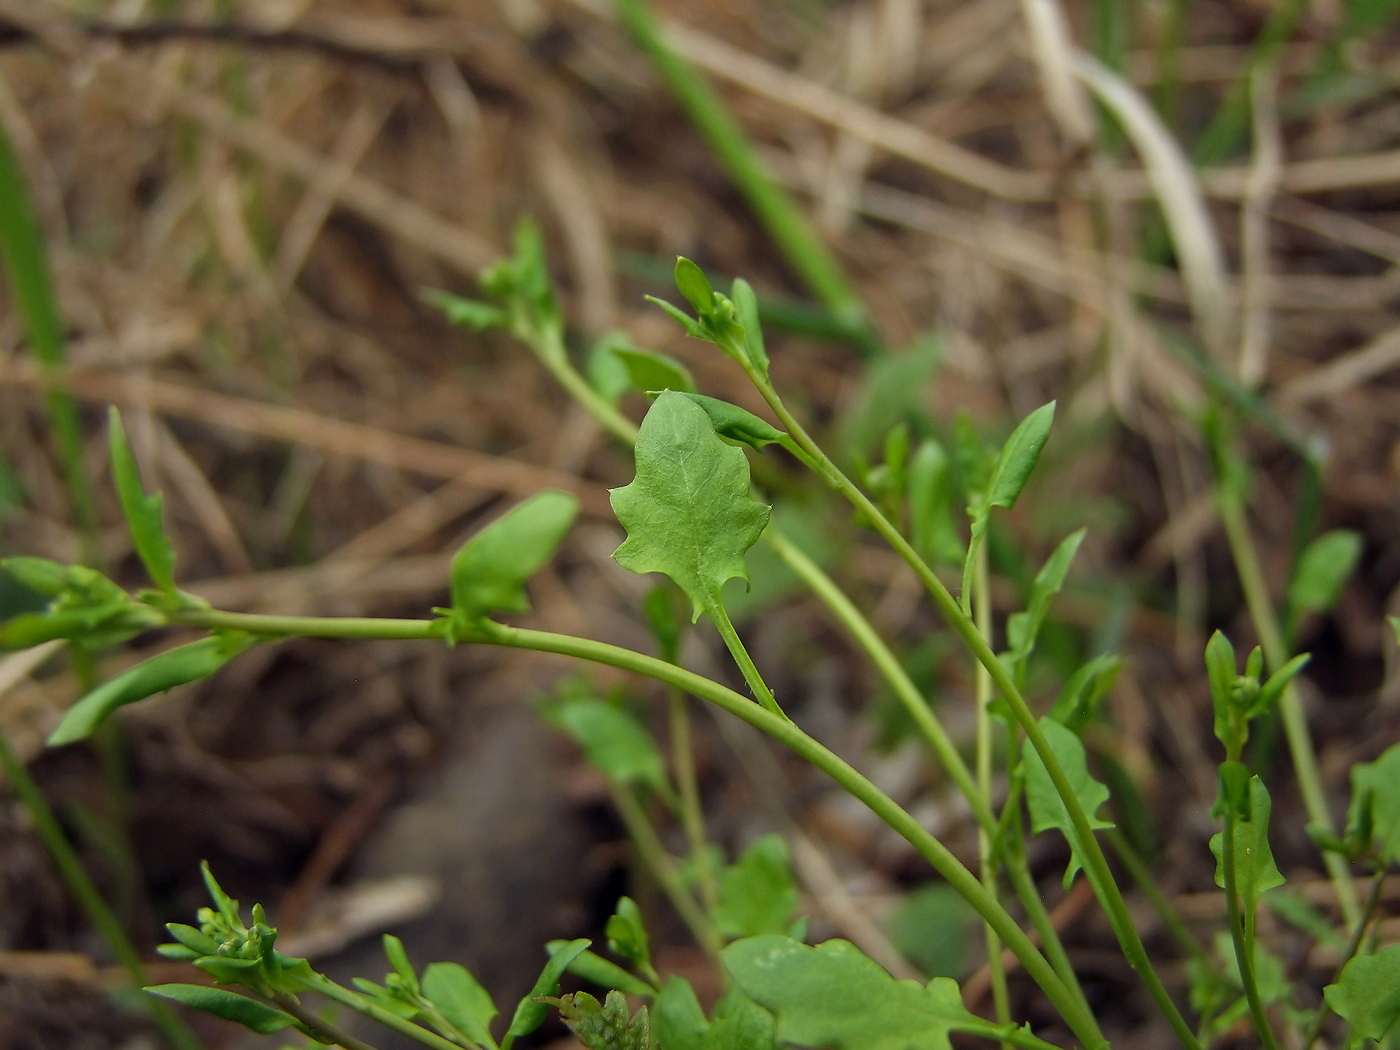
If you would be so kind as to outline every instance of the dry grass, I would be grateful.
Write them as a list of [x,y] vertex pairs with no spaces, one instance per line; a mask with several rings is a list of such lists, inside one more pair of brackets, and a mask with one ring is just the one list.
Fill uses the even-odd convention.
[[[84,402],[110,564],[132,568],[104,474],[99,407],[121,404],[146,473],[165,490],[185,581],[225,607],[286,612],[417,614],[443,599],[444,552],[502,502],[551,484],[579,491],[590,518],[536,592],[538,624],[645,645],[632,609],[638,586],[607,561],[614,535],[602,488],[628,477],[628,463],[518,350],[451,330],[416,298],[425,285],[467,290],[525,213],[541,218],[571,325],[584,336],[619,328],[688,362],[710,392],[750,402],[737,377],[644,305],[637,261],[684,254],[782,297],[803,292],[600,0],[240,0],[232,22],[215,16],[229,5],[189,0],[170,23],[150,0],[0,0],[0,120],[19,153],[45,227],[70,342],[72,392]],[[1362,571],[1334,618],[1311,629],[1320,667],[1313,707],[1329,777],[1395,737],[1397,697],[1379,624],[1400,574],[1397,521],[1400,209],[1400,99],[1393,90],[1301,118],[1279,108],[1321,53],[1327,4],[1255,89],[1257,151],[1198,177],[1141,100],[1162,78],[1151,48],[1130,52],[1123,77],[1084,58],[1086,4],[1069,3],[1068,36],[1055,30],[1058,3],[1005,0],[860,0],[839,6],[694,0],[667,6],[671,43],[715,80],[777,174],[802,199],[853,276],[891,346],[939,329],[946,352],[925,406],[940,421],[964,410],[989,426],[1058,396],[1065,430],[1052,475],[1014,525],[1035,552],[1081,521],[1092,525],[1085,578],[1133,581],[1136,606],[1121,610],[1095,585],[1067,597],[1062,614],[1086,634],[1114,614],[1130,663],[1100,747],[1121,757],[1169,836],[1163,877],[1173,893],[1208,889],[1201,820],[1215,783],[1198,658],[1208,625],[1249,635],[1208,492],[1210,472],[1195,424],[1207,387],[1165,333],[1194,330],[1220,367],[1252,387],[1292,430],[1327,448],[1323,524],[1360,528],[1368,542]],[[353,856],[357,836],[481,704],[526,698],[527,664],[470,652],[301,644],[255,653],[210,684],[135,710],[126,724],[138,773],[130,813],[149,882],[166,898],[210,855],[270,901],[287,886],[302,913]],[[872,915],[916,866],[857,813],[794,799],[770,818],[800,831],[800,873],[830,924],[900,967]],[[4,549],[71,559],[80,549],[44,432],[36,383],[13,312],[0,313],[0,449],[28,497],[2,524]],[[865,737],[869,686],[830,628],[800,602],[761,625],[756,645],[775,667],[799,654],[781,689],[806,696],[820,733],[850,744]],[[1197,5],[1177,61],[1187,122],[1198,120],[1238,71],[1267,4],[1217,0]],[[824,417],[853,403],[861,367],[845,347],[775,336],[774,373]],[[1273,584],[1282,585],[1298,466],[1285,445],[1255,431],[1257,523]],[[0,668],[0,723],[28,753],[78,689],[70,674],[33,678]],[[0,891],[0,948],[61,947],[66,911],[33,872]],[[930,623],[895,562],[870,549],[847,575],[891,635],[911,641]],[[969,845],[967,824],[921,768],[898,786],[954,842]],[[36,765],[47,786],[100,807],[93,768],[79,756],[47,756]],[[1141,201],[1160,199],[1181,267],[1141,262]],[[1056,916],[1084,927],[1074,944],[1105,990],[1125,986],[1125,975],[1094,952],[1099,931],[1070,896]],[[732,803],[741,776],[768,777],[790,796],[792,773],[714,754],[717,800]],[[1090,92],[1122,119],[1132,149],[1094,151]],[[1400,63],[1394,33],[1369,41],[1358,56],[1393,85]],[[1296,834],[1279,851],[1296,865],[1308,856]],[[950,665],[949,707],[968,685]],[[20,963],[0,952],[0,979]]]

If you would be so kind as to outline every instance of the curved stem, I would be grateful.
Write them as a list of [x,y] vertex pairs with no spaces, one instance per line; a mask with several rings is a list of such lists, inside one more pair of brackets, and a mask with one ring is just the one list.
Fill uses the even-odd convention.
[[1084,851],[1083,863],[1128,961],[1139,974],[1154,1001],[1183,1044],[1190,1050],[1202,1050],[1199,1042],[1162,983],[1135,928],[1124,901],[1088,819],[1060,763],[1012,677],[939,578],[883,513],[829,458],[790,413],[766,378],[749,368],[749,376],[794,439],[820,467],[822,477],[867,516],[876,529],[916,573],[937,609],[973,656],[984,666],[1042,761],[1070,817]]
[[691,726],[685,698],[675,687],[668,687],[667,692],[672,757],[676,775],[679,816],[695,869],[700,897],[707,910],[712,909],[718,900],[718,888],[712,866],[691,741]]
[[619,440],[627,444],[635,444],[639,427],[600,395],[580,372],[571,364],[561,339],[550,335],[548,345],[537,345],[531,340],[521,337],[521,341],[530,347],[540,361],[571,397],[593,416],[595,420]]
[[[1218,482],[1216,487],[1220,514],[1249,612],[1270,671],[1277,671],[1290,658],[1283,634],[1263,574],[1241,500],[1230,484]],[[1335,832],[1336,826],[1327,803],[1308,725],[1296,687],[1290,681],[1279,700],[1279,709],[1299,787],[1310,821],[1328,832]],[[1353,927],[1360,921],[1361,912],[1346,859],[1327,851],[1323,857],[1344,921]]]
[[1253,916],[1243,915],[1240,908],[1237,870],[1234,851],[1238,817],[1233,806],[1227,806],[1223,829],[1223,841],[1221,855],[1225,886],[1228,919],[1242,985],[1256,1031],[1266,1050],[1279,1050],[1263,1004],[1258,987],[1254,963]]

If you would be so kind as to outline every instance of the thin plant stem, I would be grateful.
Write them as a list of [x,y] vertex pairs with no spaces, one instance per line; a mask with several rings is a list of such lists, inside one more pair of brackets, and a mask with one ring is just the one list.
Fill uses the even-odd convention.
[[696,880],[701,900],[707,909],[712,909],[718,900],[718,888],[712,866],[694,759],[690,719],[684,695],[672,686],[667,691],[671,746],[677,784],[679,819],[689,847],[696,874]]
[[546,344],[538,346],[531,340],[522,338],[549,372],[574,400],[593,416],[595,420],[616,438],[626,444],[635,444],[639,428],[613,405],[603,398],[571,363],[561,338],[556,333],[548,336]]
[[1165,929],[1185,952],[1195,960],[1213,971],[1215,967],[1205,949],[1187,927],[1153,876],[1150,868],[1120,828],[1105,829],[1106,838],[1122,865],[1126,868],[1136,884],[1158,915]]
[[1256,1031],[1262,1042],[1264,1050],[1278,1050],[1278,1045],[1266,1013],[1259,991],[1255,969],[1253,925],[1255,917],[1241,913],[1237,868],[1234,854],[1238,817],[1233,805],[1228,805],[1223,824],[1223,841],[1221,855],[1227,907],[1227,920],[1229,924],[1242,985]]
[[674,859],[665,848],[645,811],[627,785],[610,784],[610,790],[614,804],[645,867],[652,873],[701,948],[716,960],[722,943],[717,930],[680,878]]
[[[1270,597],[1241,499],[1231,484],[1221,482],[1216,485],[1219,510],[1247,606],[1269,670],[1276,671],[1290,659],[1278,618]],[[1279,700],[1279,709],[1299,787],[1310,821],[1328,832],[1335,832],[1336,826],[1326,800],[1311,735],[1297,690],[1290,681]],[[1354,886],[1346,861],[1338,854],[1326,852],[1323,857],[1345,924],[1353,927],[1359,922],[1361,913]]]
[[[1362,906],[1360,919],[1354,928],[1342,961],[1337,970],[1339,980],[1341,971],[1361,950],[1366,937],[1366,931],[1377,911],[1388,870],[1383,865],[1378,867],[1369,887],[1365,901]],[[1303,1050],[1311,1050],[1321,1034],[1330,1009],[1325,999],[1304,1037]]]
[[[141,956],[82,865],[39,788],[11,747],[5,734],[0,730],[0,764],[15,793],[33,821],[35,829],[67,887],[118,962],[126,971],[135,987],[142,988],[150,983]],[[179,1050],[201,1050],[202,1044],[177,1016],[162,1001],[148,997],[146,1005],[155,1023],[169,1042]]]
[[[828,776],[865,805],[928,860],[939,873],[995,930],[1088,1050],[1108,1046],[1091,1012],[1070,990],[1008,912],[984,891],[979,881],[934,835],[854,768],[783,716],[773,713],[727,687],[663,660],[598,641],[502,625],[488,620],[463,641],[565,655],[633,672],[672,686],[723,709],[779,741]],[[434,620],[386,620],[264,616],[208,610],[183,610],[171,616],[176,622],[210,629],[231,628],[274,637],[369,638],[442,640],[442,629]],[[382,635],[374,632],[376,623],[384,626]]]
[[[992,683],[986,668],[978,664],[975,669],[976,733],[976,770],[978,789],[982,799],[991,799],[993,769],[992,724],[990,710]],[[972,593],[968,596],[979,634],[989,644],[992,640],[992,627],[988,560],[985,546],[979,545],[973,556]],[[1010,1005],[1000,941],[991,926],[984,926],[984,932],[994,1009],[998,1022],[1005,1024],[1010,1021]],[[979,826],[978,835],[980,877],[985,890],[996,899],[998,893],[997,865],[993,847],[993,834]]]
[[1041,941],[1041,947],[1051,964],[1074,993],[1088,1006],[1083,990],[1057,930],[1031,875],[1025,854],[1019,810],[1013,812],[1011,834],[1004,840],[1003,867]]
[[779,706],[771,690],[766,684],[739,636],[721,602],[713,601],[707,603],[707,610],[720,635],[739,668],[748,686],[759,703],[767,710],[781,717],[787,717]]
[[332,1025],[308,1011],[292,995],[282,994],[272,995],[272,1001],[277,1007],[295,1018],[312,1033],[321,1042],[342,1047],[346,1050],[377,1050],[372,1045],[346,1033],[342,1033]]
[[436,1050],[461,1050],[460,1045],[406,1019],[381,1006],[364,996],[350,990],[316,973],[313,978],[305,981],[310,989]]
[[912,568],[925,587],[938,611],[978,662],[984,666],[1042,761],[1082,843],[1084,866],[1130,965],[1138,972],[1152,998],[1184,1046],[1192,1050],[1201,1050],[1200,1044],[1161,981],[1138,934],[1094,832],[1070,782],[1013,678],[944,584],[879,508],[832,462],[787,409],[767,378],[749,366],[749,376],[792,437],[821,468],[821,477],[867,516],[877,531]]
[[646,0],[613,0],[613,4],[627,30],[658,70],[676,100],[718,158],[791,267],[837,319],[865,353],[873,356],[879,347],[862,300],[851,285],[836,258],[792,200],[772,176],[743,129],[708,82],[667,44]]

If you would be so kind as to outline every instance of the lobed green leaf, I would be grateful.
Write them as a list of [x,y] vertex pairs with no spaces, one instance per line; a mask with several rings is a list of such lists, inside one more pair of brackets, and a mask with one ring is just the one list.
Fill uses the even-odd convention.
[[1393,945],[1373,955],[1357,955],[1343,967],[1337,983],[1324,988],[1326,1003],[1352,1026],[1353,1036],[1382,1040],[1400,1019],[1400,945]]
[[748,847],[735,864],[726,868],[719,876],[719,899],[712,912],[713,919],[720,932],[732,937],[749,937],[788,933],[796,909],[801,899],[792,875],[787,845],[780,834],[772,833],[760,838]]
[[[1271,806],[1270,798],[1261,778],[1256,775],[1248,778],[1244,803],[1247,816],[1237,822],[1234,840],[1234,857],[1237,887],[1246,914],[1253,915],[1264,893],[1285,883],[1285,879],[1276,867],[1269,843],[1268,835]],[[1217,860],[1215,878],[1217,886],[1224,887],[1224,835],[1222,831],[1211,838],[1210,847]]]
[[628,537],[613,556],[625,568],[637,573],[663,572],[680,587],[692,601],[693,621],[705,610],[720,607],[723,583],[733,577],[748,579],[744,556],[766,527],[771,509],[750,497],[749,467],[743,452],[721,441],[704,409],[686,395],[667,391],[655,401],[642,423],[636,447],[636,477],[630,485],[610,491],[612,506]]
[[[1055,828],[1060,830],[1071,846],[1071,859],[1064,876],[1064,884],[1067,889],[1081,866],[1085,849],[1067,809],[1038,753],[1026,742],[1023,752],[1027,801],[1033,830],[1038,833]],[[1086,751],[1080,738],[1064,725],[1046,716],[1039,724],[1093,829],[1111,828],[1113,824],[1097,816],[1098,809],[1110,796],[1109,788],[1094,778],[1088,769]]]

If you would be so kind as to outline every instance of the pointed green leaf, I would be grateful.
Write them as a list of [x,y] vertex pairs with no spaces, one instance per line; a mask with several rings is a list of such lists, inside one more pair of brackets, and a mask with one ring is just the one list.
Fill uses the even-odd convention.
[[1355,569],[1362,550],[1361,534],[1351,530],[1339,529],[1322,534],[1309,543],[1300,556],[1287,592],[1288,604],[1295,614],[1306,612],[1324,612],[1330,610],[1338,601],[1342,587]]
[[611,703],[595,698],[578,698],[560,702],[546,709],[545,716],[550,723],[571,737],[584,752],[589,764],[617,784],[641,784],[663,791],[667,785],[664,760],[652,735],[635,717]]
[[921,443],[912,458],[908,470],[908,493],[911,541],[926,561],[956,562],[963,557],[964,547],[955,524],[953,497],[953,477],[950,458],[943,445],[931,438]]
[[688,398],[704,410],[716,433],[727,440],[748,445],[760,451],[765,445],[780,441],[787,435],[751,412],[723,400],[695,393],[680,391]]
[[418,977],[407,955],[406,949],[399,938],[390,934],[384,934],[382,940],[382,945],[387,959],[395,972],[409,991],[415,994],[421,990]]
[[437,289],[424,289],[419,296],[423,302],[440,310],[451,324],[466,327],[478,332],[507,327],[509,323],[509,315],[504,309],[489,303],[465,298]]
[[15,556],[0,559],[0,569],[23,587],[45,597],[56,597],[69,586],[69,566],[48,559],[33,557]]
[[591,942],[585,939],[577,939],[567,943],[550,957],[531,991],[519,1001],[505,1039],[511,1041],[536,1030],[545,1019],[548,1012],[548,1004],[535,1001],[543,997],[558,995],[559,980],[577,956],[590,947]]
[[745,343],[748,359],[758,373],[766,377],[769,373],[769,361],[764,343],[761,326],[757,299],[751,284],[742,278],[736,278],[732,286],[731,295],[738,317],[739,323],[743,326]]
[[702,319],[714,309],[714,295],[713,288],[702,270],[695,262],[678,255],[674,270],[674,279],[678,289]]
[[985,1032],[987,1025],[965,1010],[957,984],[948,978],[935,978],[926,986],[894,978],[847,941],[833,940],[813,948],[779,935],[740,940],[722,951],[720,960],[741,990],[776,1017],[776,1033],[779,1041],[830,1050],[950,1050],[949,1033],[966,1027]]
[[625,367],[632,387],[643,392],[668,389],[683,392],[694,392],[697,386],[689,368],[669,355],[636,347],[624,342],[616,342],[610,348],[612,353]]
[[1050,718],[1060,723],[1078,735],[1094,716],[1102,699],[1112,687],[1123,666],[1123,659],[1115,654],[1102,654],[1081,666],[1067,681],[1048,714]]
[[1048,439],[1053,421],[1056,403],[1052,401],[1031,413],[1015,428],[1003,447],[988,484],[983,504],[988,511],[993,507],[1011,508],[1018,498],[1037,462],[1041,452]]
[[553,556],[576,518],[579,502],[571,493],[548,489],[529,498],[476,534],[454,557],[451,570],[452,615],[454,624],[465,628],[496,612],[525,612],[529,607],[525,585]]
[[1061,542],[1035,577],[1026,610],[1009,617],[1007,625],[1007,636],[1011,661],[1024,662],[1033,650],[1036,638],[1047,614],[1052,597],[1061,590],[1062,586],[1087,530],[1082,527]]
[[[1246,802],[1248,818],[1239,820],[1235,833],[1234,852],[1237,886],[1246,914],[1252,915],[1264,893],[1285,883],[1275,864],[1268,837],[1271,802],[1262,780],[1256,775],[1248,780]],[[1223,856],[1224,832],[1215,834],[1210,841],[1210,848],[1217,859],[1216,885],[1225,886]]]
[[709,341],[709,333],[707,328],[667,301],[651,296],[645,296],[646,300],[662,308],[671,318],[679,323],[690,337]]
[[1378,855],[1385,862],[1400,863],[1400,744],[1390,746],[1375,762],[1355,764],[1351,770],[1352,798],[1348,819],[1348,831],[1356,828],[1365,803],[1371,838]]
[[1393,945],[1371,956],[1359,955],[1351,959],[1343,968],[1336,984],[1328,986],[1324,991],[1327,1003],[1337,1014],[1352,1025],[1353,1035],[1374,1040],[1383,1039],[1400,1018],[1400,945]]
[[666,1050],[705,1050],[705,1038],[709,1023],[689,982],[677,976],[671,976],[665,984],[655,1002],[652,1013],[653,1031],[660,1046]]
[[694,621],[704,609],[719,607],[723,582],[734,577],[748,579],[743,556],[766,528],[770,509],[749,496],[749,467],[743,451],[719,440],[704,409],[681,393],[663,393],[652,406],[642,423],[636,447],[637,474],[632,484],[611,491],[612,508],[629,535],[613,556],[624,567],[636,573],[664,572],[691,598]]
[[66,745],[90,735],[118,708],[168,690],[212,675],[236,655],[256,643],[256,638],[240,633],[223,633],[166,651],[141,663],[92,690],[70,708],[48,739],[49,746]]
[[609,950],[645,971],[651,966],[649,940],[639,907],[631,898],[625,896],[619,899],[615,912],[610,918],[606,926]]
[[469,1039],[483,1046],[492,1047],[496,1045],[490,1033],[490,1024],[498,1012],[489,994],[467,969],[456,963],[445,962],[432,964],[424,971],[421,990],[423,995],[438,1011],[444,1019]]
[[182,984],[162,984],[143,989],[148,993],[178,1002],[189,1007],[211,1013],[223,1019],[237,1023],[258,1034],[271,1034],[297,1023],[292,1016],[276,1008],[231,991],[205,986]]
[[[600,956],[590,950],[581,953],[570,963],[567,972],[608,989],[616,989],[628,995],[643,997],[655,995],[657,990],[647,983],[615,963]],[[546,943],[546,951],[552,955],[569,942],[560,940]]]
[[[1081,865],[1084,848],[1066,807],[1038,753],[1026,742],[1023,760],[1026,778],[1026,792],[1033,830],[1038,833],[1057,827],[1071,845],[1071,858],[1064,877],[1064,883],[1067,889]],[[1063,725],[1047,717],[1041,719],[1039,724],[1089,821],[1091,829],[1111,828],[1113,824],[1097,816],[1098,808],[1108,800],[1110,793],[1107,787],[1092,776],[1088,770],[1085,748],[1080,738]]]
[[749,846],[736,863],[722,871],[719,880],[720,897],[713,911],[713,919],[720,932],[733,937],[750,937],[787,932],[800,899],[792,876],[787,846],[780,834],[772,833],[762,837]]
[[163,514],[163,497],[158,493],[149,496],[142,485],[139,470],[123,429],[119,412],[114,407],[109,410],[110,451],[114,478],[119,498],[136,550],[152,580],[160,590],[170,593],[175,591],[173,572],[175,554],[164,529]]

